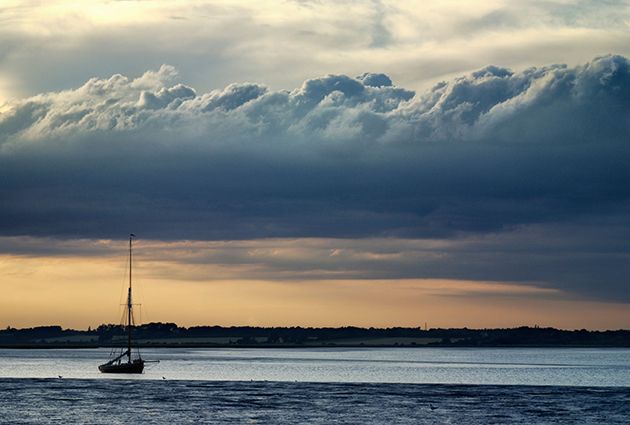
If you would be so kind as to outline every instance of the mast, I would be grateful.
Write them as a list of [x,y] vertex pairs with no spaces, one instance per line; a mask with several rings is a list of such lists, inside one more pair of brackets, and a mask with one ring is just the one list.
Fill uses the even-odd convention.
[[128,312],[128,352],[127,350],[128,358],[128,362],[131,363],[131,344],[132,322],[132,240],[135,235],[130,233],[129,240],[129,277],[128,300],[127,304]]

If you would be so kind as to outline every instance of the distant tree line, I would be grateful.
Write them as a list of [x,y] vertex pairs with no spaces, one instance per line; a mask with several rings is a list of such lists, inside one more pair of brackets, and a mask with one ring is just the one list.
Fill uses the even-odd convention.
[[[149,323],[133,328],[133,338],[142,345],[165,346],[222,346],[229,345],[252,346],[370,346],[378,345],[398,346],[445,346],[480,347],[553,346],[591,346],[630,347],[630,330],[589,331],[585,330],[563,330],[552,328],[524,327],[501,329],[475,329],[461,328],[424,330],[419,328],[362,328],[358,327],[320,328],[293,327],[209,326],[180,327],[173,323]],[[0,346],[108,346],[122,344],[126,337],[126,329],[123,325],[103,324],[94,329],[82,330],[64,329],[60,326],[47,326],[19,329],[9,327],[0,331]]]

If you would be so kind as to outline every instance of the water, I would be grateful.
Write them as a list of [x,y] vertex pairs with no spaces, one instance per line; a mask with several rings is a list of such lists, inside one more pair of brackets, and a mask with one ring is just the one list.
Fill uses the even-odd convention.
[[480,349],[458,348],[382,348],[340,349],[148,349],[142,351],[144,358],[158,360],[159,364],[148,364],[144,374],[137,376],[100,374],[96,366],[108,359],[109,349],[11,350],[0,350],[0,377],[15,378],[44,378],[57,377],[91,379],[166,379],[221,381],[286,381],[313,382],[449,384],[594,386],[630,387],[630,349]]
[[96,367],[106,359],[109,351],[104,349],[60,350],[0,350],[0,423],[23,424],[112,424],[135,423],[158,424],[233,423],[333,423],[432,424],[436,423],[499,424],[630,423],[630,349],[534,349],[367,348],[363,349],[161,349],[143,350],[143,357],[161,361],[149,366],[144,374],[136,376],[98,374]]
[[4,424],[164,424],[180,425],[225,423],[232,424],[522,424],[627,424],[630,416],[630,390],[615,388],[432,385],[424,384],[368,384],[269,382],[120,380],[0,379],[0,421]]

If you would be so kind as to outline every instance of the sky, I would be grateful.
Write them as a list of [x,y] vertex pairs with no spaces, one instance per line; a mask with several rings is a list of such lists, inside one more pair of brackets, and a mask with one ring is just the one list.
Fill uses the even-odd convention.
[[54,324],[77,328],[117,322],[126,273],[126,240],[130,232],[137,234],[135,281],[144,321],[172,321],[181,325],[342,326],[502,327],[528,325],[597,329],[630,329],[630,1],[257,1],[7,1],[0,5],[0,284],[0,327]]

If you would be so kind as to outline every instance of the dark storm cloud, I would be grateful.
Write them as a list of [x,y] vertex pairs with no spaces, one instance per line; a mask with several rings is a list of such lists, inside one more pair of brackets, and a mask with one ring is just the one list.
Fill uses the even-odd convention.
[[[153,239],[253,239],[267,237],[306,237],[361,238],[378,236],[462,240],[473,235],[504,235],[490,253],[475,248],[445,261],[415,262],[412,268],[393,263],[380,269],[386,276],[465,278],[541,282],[607,298],[628,298],[626,267],[620,267],[629,249],[622,236],[630,229],[630,152],[627,141],[630,128],[630,69],[628,59],[608,55],[576,68],[558,65],[515,72],[494,65],[438,85],[420,96],[397,86],[384,74],[334,75],[308,80],[293,91],[274,91],[257,84],[232,84],[223,89],[202,94],[176,81],[176,71],[168,65],[134,79],[118,75],[106,79],[93,79],[74,90],[42,94],[14,103],[12,110],[0,115],[0,234],[7,236],[18,235],[85,238],[117,237],[131,230]],[[507,234],[532,226],[548,230],[537,234],[542,243],[516,255]],[[563,241],[561,253],[544,256],[552,234]],[[598,276],[611,296],[592,286]],[[598,246],[597,251],[575,252],[580,245]],[[618,229],[600,236],[597,229]]]
[[177,77],[174,68],[165,66],[133,80],[118,74],[106,80],[92,79],[76,90],[38,95],[19,102],[0,118],[1,167],[3,207],[0,228],[4,235],[24,234],[98,237],[119,234],[121,226],[139,227],[155,238],[245,238],[275,236],[366,236],[371,235],[426,236],[445,235],[459,231],[487,231],[522,224],[563,220],[614,213],[628,207],[630,173],[627,166],[630,99],[629,66],[625,57],[603,57],[576,69],[559,66],[529,69],[519,73],[491,66],[437,86],[421,96],[393,85],[385,74],[365,74],[356,78],[336,74],[310,80],[294,91],[271,91],[257,84],[232,84],[221,90],[200,94],[186,85],[169,83]]

